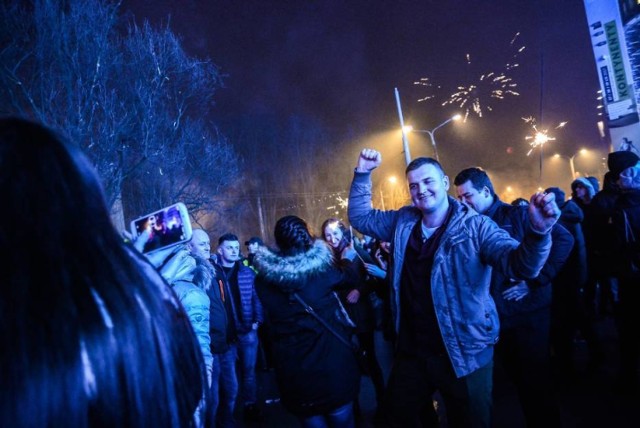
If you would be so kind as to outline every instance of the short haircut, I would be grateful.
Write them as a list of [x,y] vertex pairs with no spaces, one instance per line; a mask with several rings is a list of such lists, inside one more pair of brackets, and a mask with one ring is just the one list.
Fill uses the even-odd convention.
[[454,185],[459,186],[469,181],[471,182],[474,189],[481,191],[486,186],[489,190],[491,195],[495,197],[495,192],[492,183],[487,174],[482,168],[478,167],[471,167],[463,170],[457,174],[454,180]]
[[436,160],[432,158],[428,157],[419,157],[410,162],[407,166],[405,171],[405,175],[409,174],[408,173],[421,167],[424,165],[431,165],[438,169],[443,175],[446,175],[440,163]]
[[238,241],[239,243],[239,240],[237,236],[231,233],[225,233],[218,239],[218,243],[219,247],[223,242],[228,241]]

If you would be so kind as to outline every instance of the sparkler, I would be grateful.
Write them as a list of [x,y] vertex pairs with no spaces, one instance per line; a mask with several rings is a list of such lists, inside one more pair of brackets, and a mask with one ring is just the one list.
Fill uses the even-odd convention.
[[[528,157],[536,148],[542,149],[547,142],[556,140],[556,138],[549,135],[549,129],[539,129],[536,120],[532,115],[528,117],[522,119],[531,126],[532,134],[525,137],[525,141],[528,141],[531,147],[527,154]],[[554,129],[559,129],[564,127],[569,121],[563,121],[558,124]]]
[[[466,121],[470,113],[474,113],[479,117],[483,117],[484,111],[493,111],[492,100],[501,100],[509,96],[519,96],[514,78],[508,74],[519,65],[516,58],[525,50],[525,46],[521,46],[511,55],[509,61],[499,70],[482,73],[472,70],[473,66],[470,53],[466,53],[467,72],[468,76],[479,75],[479,78],[469,78],[467,84],[457,86],[456,91],[449,95],[441,104],[442,106],[453,105],[465,110],[464,121]],[[441,87],[432,84],[427,76],[414,83],[431,89]],[[511,49],[515,46],[520,33],[514,35],[510,43]],[[418,100],[420,102],[435,98],[435,94],[430,94]]]

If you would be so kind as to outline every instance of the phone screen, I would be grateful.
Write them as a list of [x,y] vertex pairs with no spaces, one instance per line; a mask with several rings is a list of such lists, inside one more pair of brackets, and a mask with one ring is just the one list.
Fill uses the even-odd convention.
[[136,233],[139,236],[144,230],[149,230],[150,236],[143,249],[144,253],[150,252],[154,250],[172,245],[188,239],[186,235],[182,217],[179,208],[174,205],[134,221]]

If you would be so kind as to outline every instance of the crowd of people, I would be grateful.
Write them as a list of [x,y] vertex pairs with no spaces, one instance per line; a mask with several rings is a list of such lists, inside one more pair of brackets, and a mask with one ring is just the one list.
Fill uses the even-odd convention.
[[[395,211],[373,209],[371,172],[383,162],[379,152],[366,148],[359,154],[349,196],[348,221],[328,217],[316,236],[303,218],[288,214],[275,224],[273,248],[255,236],[246,241],[247,257],[242,256],[240,240],[233,232],[220,235],[213,253],[209,233],[195,228],[189,243],[145,254],[143,239],[126,242],[111,224],[97,174],[77,147],[40,125],[17,119],[1,119],[0,124],[0,173],[4,199],[0,251],[9,268],[2,272],[3,297],[0,301],[2,392],[0,419],[1,426],[161,426],[232,427],[263,417],[258,397],[257,365],[274,372],[283,406],[305,427],[356,427],[360,414],[358,398],[362,375],[371,379],[377,407],[375,424],[387,427],[437,427],[443,415],[433,407],[433,394],[439,393],[448,427],[491,427],[495,372],[499,367],[515,387],[527,426],[563,426],[553,382],[575,375],[574,347],[577,334],[587,340],[590,369],[596,370],[605,355],[592,324],[596,316],[615,315],[620,339],[620,389],[637,393],[640,342],[634,332],[640,314],[635,308],[640,292],[640,159],[630,151],[610,153],[602,190],[594,177],[578,177],[571,185],[571,199],[557,186],[509,204],[500,200],[487,173],[477,166],[462,170],[451,183],[439,161],[418,157],[407,166],[406,177],[412,204]],[[391,373],[386,381],[376,354],[375,331],[380,329],[393,354]]]

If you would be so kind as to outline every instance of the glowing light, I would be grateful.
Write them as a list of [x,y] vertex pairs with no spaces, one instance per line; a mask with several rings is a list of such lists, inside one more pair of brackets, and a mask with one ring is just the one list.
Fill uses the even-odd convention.
[[[525,45],[515,49],[516,42],[520,34],[519,32],[514,35],[510,43],[511,54],[508,62],[498,70],[486,72],[474,69],[474,64],[469,53],[466,54],[467,74],[467,82],[457,86],[456,90],[441,102],[441,106],[455,105],[465,111],[464,118],[465,122],[471,112],[479,117],[483,117],[484,112],[493,110],[491,103],[495,100],[502,100],[509,96],[517,96],[521,95],[516,90],[517,84],[509,73],[520,65],[516,61],[517,57],[525,50]],[[427,76],[413,84],[424,86],[430,90],[439,86],[432,84]],[[421,102],[436,98],[434,94],[430,94],[417,100]]]
[[[532,135],[528,135],[525,137],[525,141],[528,141],[531,147],[527,154],[528,157],[536,148],[542,149],[547,142],[556,140],[556,138],[550,135],[548,129],[539,129],[535,118],[531,116],[522,119],[531,126]],[[554,129],[564,128],[569,121],[563,121],[558,124]]]
[[411,133],[409,132],[413,131],[413,126],[409,125],[406,125],[402,127],[402,129],[404,132],[405,133]]
[[345,209],[348,207],[348,198],[344,198],[340,196],[338,196],[337,198],[338,206],[339,204],[340,208]]
[[388,176],[388,181],[392,184],[396,184],[397,182],[398,181],[396,176],[390,176],[389,178]]
[[[439,86],[435,86],[430,82],[428,77],[424,77],[426,78],[422,78],[418,81],[414,82],[414,85],[418,85],[423,86],[430,89],[430,88],[434,88],[434,87],[438,89],[441,87]],[[435,98],[435,95],[431,94],[430,94],[417,100],[420,102],[426,101],[430,99]]]

